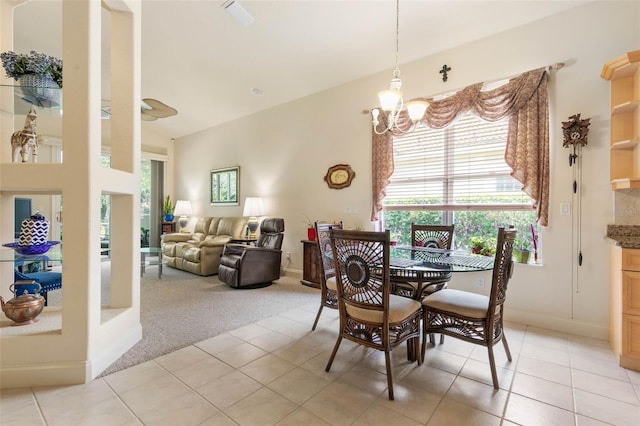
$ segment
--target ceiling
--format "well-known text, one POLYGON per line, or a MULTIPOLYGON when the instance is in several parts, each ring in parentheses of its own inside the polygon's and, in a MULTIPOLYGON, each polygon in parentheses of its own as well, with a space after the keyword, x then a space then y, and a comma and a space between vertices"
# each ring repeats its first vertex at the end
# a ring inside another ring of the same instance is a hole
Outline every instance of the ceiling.
MULTIPOLYGON (((388 69, 390 79, 395 63, 396 4, 393 0, 328 0, 260 1, 240 0, 240 4, 256 19, 248 28, 239 23, 224 10, 222 0, 142 0, 142 98, 155 98, 177 109, 178 115, 141 124, 172 137, 177 138, 388 69), (252 95, 253 87, 262 90, 263 96, 252 95)), ((531 22, 583 4, 588 1, 465 1, 401 0, 400 5, 400 64, 405 63, 531 22)), ((16 52, 27 52, 33 49, 61 57, 61 0, 32 0, 17 8, 14 20, 16 52)), ((103 28, 108 28, 108 13, 103 15, 103 28)), ((103 93, 108 93, 108 82, 104 82, 103 93)))

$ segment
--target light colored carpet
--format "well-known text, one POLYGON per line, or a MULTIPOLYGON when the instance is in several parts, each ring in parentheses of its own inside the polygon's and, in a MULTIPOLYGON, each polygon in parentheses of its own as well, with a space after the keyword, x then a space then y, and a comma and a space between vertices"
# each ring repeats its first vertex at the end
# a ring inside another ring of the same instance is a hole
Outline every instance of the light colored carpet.
MULTIPOLYGON (((168 267, 163 267, 163 276, 159 280, 157 276, 157 266, 147 267, 145 275, 141 279, 141 322, 143 333, 142 340, 135 345, 101 374, 103 376, 158 357, 165 354, 284 311, 309 303, 320 302, 319 290, 302 285, 298 278, 284 276, 269 287, 257 289, 234 289, 218 280, 217 276, 202 277, 168 267)), ((103 262, 102 275, 103 291, 102 302, 108 301, 109 262, 103 262)), ((49 305, 60 304, 61 291, 49 292, 49 305)))

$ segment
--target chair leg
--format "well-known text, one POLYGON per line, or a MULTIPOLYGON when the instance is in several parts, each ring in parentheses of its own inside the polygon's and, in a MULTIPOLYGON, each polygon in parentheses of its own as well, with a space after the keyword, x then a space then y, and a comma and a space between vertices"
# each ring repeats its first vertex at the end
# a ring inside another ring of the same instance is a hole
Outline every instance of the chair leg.
POLYGON ((421 350, 420 344, 420 340, 419 336, 411 338, 406 341, 407 347, 407 360, 411 362, 417 361, 419 366, 421 364, 421 360, 420 356, 421 350))
POLYGON ((497 375, 495 361, 493 350, 493 346, 490 342, 488 346, 487 345, 492 378, 494 388, 497 390, 499 389, 499 385, 497 375))
POLYGON ((339 335, 329 360, 324 371, 329 372, 333 362, 336 355, 342 339, 342 335, 339 335))
POLYGON ((506 338, 505 334, 504 336, 504 332, 503 330, 502 340, 503 344, 507 357, 510 362, 512 361, 512 357, 510 351, 506 338))
POLYGON ((394 400, 392 373, 390 355, 390 351, 387 347, 385 350, 385 360, 387 376, 388 388, 388 396, 389 400, 394 400))
POLYGON ((426 331, 427 327, 426 314, 423 310, 423 317, 422 336, 421 353, 420 357, 421 363, 424 363, 425 353, 426 353, 427 337, 427 333, 426 331))
POLYGON ((315 330, 320 317, 321 313, 323 309, 323 305, 321 302, 321 304, 314 322, 312 327, 312 331, 314 331, 315 330))

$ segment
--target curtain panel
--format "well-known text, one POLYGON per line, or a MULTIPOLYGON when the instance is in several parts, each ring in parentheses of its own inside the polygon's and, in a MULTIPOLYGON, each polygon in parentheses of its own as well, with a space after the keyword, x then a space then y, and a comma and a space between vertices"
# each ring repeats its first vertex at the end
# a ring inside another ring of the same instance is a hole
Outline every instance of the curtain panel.
MULTIPOLYGON (((422 99, 429 102, 429 106, 422 120, 429 128, 440 129, 452 124, 458 116, 470 112, 488 121, 496 121, 509 116, 509 128, 505 154, 505 162, 512 170, 511 175, 523 185, 523 191, 533 199, 538 223, 542 226, 548 226, 549 190, 549 115, 547 82, 549 76, 543 67, 510 79, 508 83, 490 91, 482 91, 483 83, 471 85, 448 97, 440 100, 422 99)), ((378 215, 381 210, 386 187, 394 170, 393 155, 393 134, 389 132, 379 135, 372 131, 372 186, 373 200, 371 221, 378 220, 378 215)), ((405 112, 401 117, 401 123, 403 128, 409 124, 407 116, 405 112)))

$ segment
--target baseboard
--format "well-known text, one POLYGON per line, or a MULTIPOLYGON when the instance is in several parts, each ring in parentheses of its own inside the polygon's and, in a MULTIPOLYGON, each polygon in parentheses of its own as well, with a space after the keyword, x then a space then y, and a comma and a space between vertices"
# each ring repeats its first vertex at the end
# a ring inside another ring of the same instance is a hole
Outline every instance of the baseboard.
POLYGON ((64 385, 69 385, 85 383, 89 381, 88 377, 89 365, 87 361, 71 362, 26 364, 14 367, 4 366, 0 372, 0 387, 3 389, 39 386, 64 385))
POLYGON ((518 323, 582 336, 605 340, 609 341, 609 327, 596 324, 583 322, 575 319, 556 317, 545 314, 519 309, 509 309, 508 302, 505 306, 505 321, 510 321, 518 323))
POLYGON ((295 278, 302 279, 303 274, 302 270, 286 268, 282 270, 282 275, 295 278))
POLYGON ((91 379, 93 379, 100 375, 101 373, 128 351, 138 342, 142 339, 142 327, 139 322, 136 327, 132 327, 127 336, 118 341, 118 344, 108 349, 110 350, 101 351, 100 355, 91 361, 91 379))
POLYGON ((38 386, 55 386, 72 385, 86 383, 92 380, 126 352, 142 338, 142 329, 140 323, 124 338, 119 340, 117 344, 107 350, 100 353, 99 357, 92 360, 65 362, 23 364, 16 366, 3 366, 0 370, 0 388, 5 389, 38 386))

